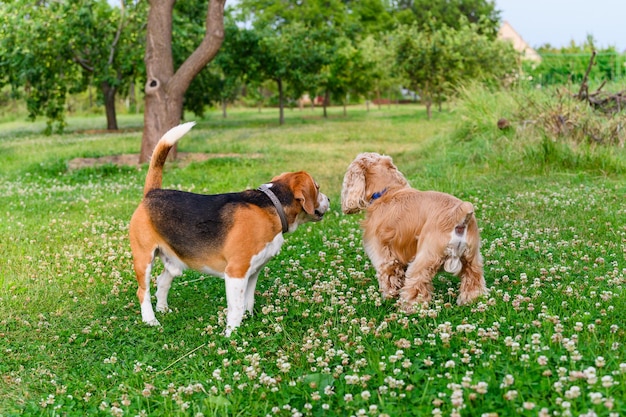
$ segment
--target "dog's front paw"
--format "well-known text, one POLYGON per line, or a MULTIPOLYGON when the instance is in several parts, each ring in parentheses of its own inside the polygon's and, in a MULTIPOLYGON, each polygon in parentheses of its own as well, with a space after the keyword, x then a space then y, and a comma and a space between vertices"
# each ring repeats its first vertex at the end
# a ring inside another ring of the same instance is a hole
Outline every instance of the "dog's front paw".
POLYGON ((473 302, 478 298, 484 295, 488 295, 488 290, 484 288, 482 289, 478 289, 473 291, 465 292, 460 293, 457 299, 457 304, 460 306, 469 304, 473 302))
POLYGON ((159 326, 161 325, 159 321, 155 318, 154 319, 148 320, 143 320, 144 322, 145 323, 150 326, 159 326))
POLYGON ((228 326, 227 326, 224 332, 225 337, 230 337, 232 333, 236 328, 235 326, 235 328, 228 326))
POLYGON ((158 305, 157 303, 156 310, 157 312, 162 313, 169 313, 173 311, 171 310, 167 304, 165 305, 158 305))
POLYGON ((396 303, 398 310, 408 315, 414 314, 428 307, 428 302, 421 299, 419 300, 410 301, 402 298, 400 298, 396 303))

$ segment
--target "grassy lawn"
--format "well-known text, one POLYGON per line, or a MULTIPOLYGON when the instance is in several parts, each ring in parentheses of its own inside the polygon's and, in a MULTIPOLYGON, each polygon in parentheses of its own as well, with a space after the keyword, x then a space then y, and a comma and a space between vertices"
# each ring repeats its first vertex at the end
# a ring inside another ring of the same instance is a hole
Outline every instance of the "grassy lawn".
MULTIPOLYGON (((311 109, 286 111, 286 125, 278 127, 276 110, 232 110, 226 120, 217 113, 208 114, 179 144, 179 152, 236 154, 187 165, 167 164, 163 186, 210 194, 256 187, 280 172, 304 169, 312 173, 331 200, 332 210, 321 223, 307 224, 288 236, 280 254, 267 265, 258 282, 255 311, 229 339, 223 336, 226 300, 222 280, 190 271, 175 280, 168 301, 174 313, 158 316, 163 327, 147 327, 141 321, 127 233, 129 219, 141 196, 146 168, 107 166, 68 170, 70 159, 139 152, 141 117, 126 117, 119 124, 128 131, 112 134, 88 132, 104 124, 100 118, 70 119, 66 135, 43 136, 37 127, 15 120, 0 127, 0 416, 26 415, 181 416, 451 416, 597 416, 626 416, 626 183, 623 172, 602 165, 602 160, 537 158, 547 154, 545 143, 520 145, 518 135, 454 140, 463 120, 456 111, 443 111, 427 121, 423 107, 410 106, 348 109, 347 118, 333 108, 327 121, 311 109), (340 189, 345 168, 363 150, 389 154, 414 187, 448 192, 472 202, 477 209, 489 296, 467 307, 455 306, 459 280, 443 272, 435 277, 435 293, 429 308, 408 317, 379 296, 375 273, 361 245, 360 216, 344 216, 340 210, 340 189)), ((626 150, 610 149, 613 160, 626 164, 626 150)))

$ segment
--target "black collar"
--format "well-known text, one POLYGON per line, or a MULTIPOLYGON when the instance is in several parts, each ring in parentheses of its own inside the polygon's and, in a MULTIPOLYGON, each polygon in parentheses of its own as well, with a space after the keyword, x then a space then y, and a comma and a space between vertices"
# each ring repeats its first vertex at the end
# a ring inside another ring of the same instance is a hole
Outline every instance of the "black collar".
POLYGON ((370 199, 370 204, 371 204, 377 199, 381 197, 385 193, 387 189, 386 188, 382 190, 383 191, 373 193, 370 199))
POLYGON ((283 208, 280 202, 274 193, 270 189, 267 184, 263 184, 257 189, 262 192, 270 198, 275 207, 281 221, 282 227, 282 232, 287 234, 289 228, 286 216, 283 208))

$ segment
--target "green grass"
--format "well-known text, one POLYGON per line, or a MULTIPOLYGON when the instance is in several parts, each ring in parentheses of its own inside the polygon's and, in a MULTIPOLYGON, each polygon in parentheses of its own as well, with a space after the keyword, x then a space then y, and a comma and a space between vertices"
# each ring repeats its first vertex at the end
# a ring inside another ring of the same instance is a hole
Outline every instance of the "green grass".
MULTIPOLYGON (((217 113, 208 114, 180 143, 179 151, 242 154, 184 166, 167 165, 164 186, 210 193, 256 187, 282 171, 310 170, 332 202, 332 210, 321 223, 307 224, 288 236, 281 252, 260 275, 254 317, 247 317, 232 338, 223 337, 226 304, 223 281, 188 270, 174 282, 169 301, 174 313, 160 316, 161 328, 142 325, 127 235, 128 221, 140 199, 146 169, 109 166, 69 171, 66 165, 71 158, 138 152, 141 133, 99 134, 80 133, 103 122, 99 119, 70 119, 66 135, 42 136, 37 129, 14 122, 0 127, 0 416, 27 415, 271 416, 538 415, 626 415, 626 341, 623 317, 626 306, 626 184, 623 176, 626 156, 623 148, 542 148, 542 141, 466 125, 467 108, 436 114, 427 122, 422 106, 375 109, 350 108, 345 119, 338 108, 324 121, 318 111, 286 111, 286 126, 278 127, 276 110, 233 110, 225 120, 217 113), (374 272, 361 246, 360 216, 342 216, 338 202, 344 170, 357 153, 364 151, 387 152, 416 188, 447 191, 474 203, 482 233, 485 275, 491 295, 468 307, 455 306, 459 280, 444 273, 437 275, 432 304, 418 315, 406 316, 379 295, 374 272), (260 152, 261 158, 243 157, 260 152)), ((127 121, 127 126, 140 126, 141 118, 127 121)))

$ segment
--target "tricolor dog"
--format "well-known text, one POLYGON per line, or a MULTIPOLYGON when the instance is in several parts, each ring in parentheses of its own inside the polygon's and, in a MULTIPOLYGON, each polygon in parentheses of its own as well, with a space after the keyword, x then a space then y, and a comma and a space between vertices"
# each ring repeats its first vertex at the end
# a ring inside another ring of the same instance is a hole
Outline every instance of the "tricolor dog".
POLYGON ((163 168, 169 151, 183 135, 195 124, 190 122, 172 128, 159 141, 153 153, 146 179, 143 199, 133 214, 129 228, 130 240, 138 289, 137 293, 143 322, 155 326, 160 324, 155 316, 150 297, 151 271, 155 256, 160 256, 165 269, 157 279, 156 311, 169 312, 167 297, 173 278, 189 268, 225 279, 227 310, 226 337, 241 324, 245 311, 252 313, 255 289, 259 272, 270 259, 278 253, 284 241, 283 233, 294 232, 300 224, 312 221, 320 221, 329 208, 329 199, 319 191, 319 187, 310 174, 303 171, 280 174, 257 189, 214 195, 204 195, 161 188, 163 168))

